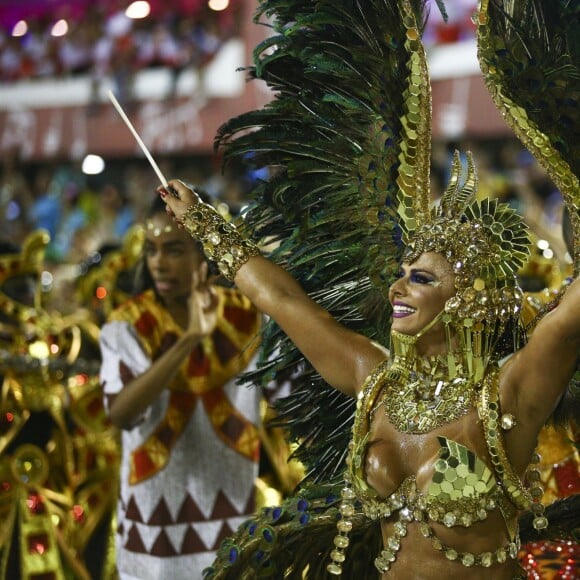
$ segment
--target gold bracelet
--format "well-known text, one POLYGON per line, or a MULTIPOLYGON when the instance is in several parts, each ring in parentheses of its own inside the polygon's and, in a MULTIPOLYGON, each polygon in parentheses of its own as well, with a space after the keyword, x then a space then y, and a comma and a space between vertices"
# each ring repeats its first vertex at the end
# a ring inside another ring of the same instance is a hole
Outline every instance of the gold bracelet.
POLYGON ((229 223, 209 204, 199 202, 189 207, 184 214, 182 220, 182 225, 191 236, 201 242, 207 259, 216 262, 222 275, 233 282, 236 274, 240 267, 252 256, 260 255, 259 249, 253 242, 242 237, 240 233, 233 224, 229 223))

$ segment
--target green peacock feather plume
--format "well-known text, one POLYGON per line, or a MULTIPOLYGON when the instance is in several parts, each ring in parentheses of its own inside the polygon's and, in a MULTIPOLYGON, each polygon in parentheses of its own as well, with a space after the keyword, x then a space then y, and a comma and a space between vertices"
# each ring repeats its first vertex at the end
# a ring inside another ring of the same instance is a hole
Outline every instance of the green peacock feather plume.
MULTIPOLYGON (((430 91, 420 39, 425 9, 424 0, 402 1, 388 0, 310 1, 262 1, 254 21, 268 17, 273 34, 254 50, 254 66, 248 70, 250 78, 264 80, 274 92, 274 99, 261 110, 249 112, 222 125, 215 142, 224 149, 225 161, 242 158, 253 169, 269 168, 273 176, 253 190, 254 203, 245 218, 254 237, 277 245, 269 257, 289 270, 313 297, 345 325, 380 342, 389 342, 390 308, 385 295, 398 270, 403 247, 399 206, 408 202, 413 210, 427 211, 430 144, 430 91)), ((296 455, 309 469, 306 478, 321 482, 340 478, 355 402, 327 386, 273 323, 264 332, 264 353, 279 352, 278 358, 268 361, 251 381, 267 380, 279 372, 300 372, 302 388, 278 404, 279 418, 300 444, 296 455)))

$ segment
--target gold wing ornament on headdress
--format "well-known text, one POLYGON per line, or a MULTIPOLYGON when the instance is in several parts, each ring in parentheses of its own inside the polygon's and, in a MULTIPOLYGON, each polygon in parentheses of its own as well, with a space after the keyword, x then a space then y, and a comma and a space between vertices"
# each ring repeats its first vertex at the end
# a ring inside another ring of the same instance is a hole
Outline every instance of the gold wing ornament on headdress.
POLYGON ((574 232, 574 276, 580 272, 580 4, 575 0, 482 0, 478 18, 478 56, 486 84, 496 105, 517 136, 542 166, 560 191, 570 215, 574 232))

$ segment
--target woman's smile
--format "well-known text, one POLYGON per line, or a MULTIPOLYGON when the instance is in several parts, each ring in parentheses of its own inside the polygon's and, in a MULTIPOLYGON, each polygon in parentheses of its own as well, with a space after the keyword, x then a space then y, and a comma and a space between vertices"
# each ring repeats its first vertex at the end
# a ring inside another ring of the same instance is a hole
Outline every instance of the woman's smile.
POLYGON ((416 312, 416 309, 403 302, 399 301, 395 301, 393 304, 393 318, 403 318, 411 315, 416 312))

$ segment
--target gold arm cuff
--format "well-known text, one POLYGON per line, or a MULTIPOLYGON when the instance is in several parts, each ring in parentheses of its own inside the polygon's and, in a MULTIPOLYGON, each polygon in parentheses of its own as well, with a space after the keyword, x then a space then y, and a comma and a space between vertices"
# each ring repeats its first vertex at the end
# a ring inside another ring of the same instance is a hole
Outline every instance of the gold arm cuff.
POLYGON ((183 216, 182 225, 191 236, 201 242, 207 259, 215 262, 223 276, 233 282, 239 268, 253 256, 260 255, 260 250, 253 242, 244 238, 233 224, 229 223, 209 204, 199 202, 189 207, 183 216))

